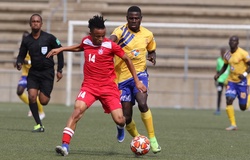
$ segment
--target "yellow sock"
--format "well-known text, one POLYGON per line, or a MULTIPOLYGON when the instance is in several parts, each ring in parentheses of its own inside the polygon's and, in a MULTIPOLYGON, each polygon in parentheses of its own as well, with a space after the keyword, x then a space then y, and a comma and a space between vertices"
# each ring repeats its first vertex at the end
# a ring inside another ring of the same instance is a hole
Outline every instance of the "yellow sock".
POLYGON ((131 124, 130 122, 127 126, 126 124, 126 129, 132 137, 135 137, 139 135, 138 131, 135 124, 134 120, 132 118, 131 124))
POLYGON ((148 133, 149 138, 151 138, 155 137, 153 122, 152 114, 150 110, 150 108, 147 112, 143 113, 141 113, 141 118, 145 126, 148 133))
POLYGON ((24 103, 29 104, 28 96, 24 93, 21 93, 23 94, 18 97, 24 102, 24 103))
POLYGON ((226 108, 226 110, 229 120, 231 124, 231 125, 236 126, 236 122, 235 117, 233 105, 228 105, 226 108))
POLYGON ((37 101, 38 109, 39 113, 43 113, 44 112, 42 104, 40 102, 38 97, 37 96, 37 101))
POLYGON ((249 93, 248 97, 246 109, 248 109, 250 105, 250 95, 249 93))

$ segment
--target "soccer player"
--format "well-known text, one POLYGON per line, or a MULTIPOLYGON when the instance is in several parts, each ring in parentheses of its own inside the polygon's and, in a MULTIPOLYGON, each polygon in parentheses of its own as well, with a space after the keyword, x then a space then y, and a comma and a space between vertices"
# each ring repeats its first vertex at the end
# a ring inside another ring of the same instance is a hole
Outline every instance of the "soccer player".
POLYGON ((233 102, 237 96, 238 98, 239 106, 240 110, 245 111, 247 107, 248 88, 247 81, 247 76, 250 72, 250 57, 247 51, 239 47, 238 48, 239 40, 238 36, 231 36, 229 40, 230 51, 226 52, 223 57, 224 61, 224 64, 222 68, 214 77, 215 81, 225 72, 229 64, 230 66, 230 72, 228 78, 228 83, 226 91, 226 111, 231 125, 225 129, 229 131, 233 130, 237 130, 237 128, 234 111, 233 104, 233 102))
MULTIPOLYGON (((22 72, 21 77, 18 83, 17 90, 17 92, 16 92, 18 96, 24 103, 29 104, 28 97, 24 91, 27 87, 27 78, 28 72, 31 66, 31 62, 29 54, 27 54, 25 58, 23 67, 22 68, 22 72)), ((45 114, 43 108, 43 107, 40 102, 38 98, 37 99, 38 106, 39 116, 41 120, 45 118, 45 114)), ((22 40, 29 35, 29 33, 28 31, 24 31, 23 33, 22 40)), ((33 115, 29 109, 28 116, 30 117, 33 115)), ((14 63, 14 67, 16 67, 16 63, 14 63)))
MULTIPOLYGON (((156 62, 156 43, 154 39, 153 33, 144 27, 140 26, 142 20, 142 16, 141 9, 137 6, 132 6, 128 8, 127 13, 126 20, 127 18, 127 24, 117 27, 113 32, 110 37, 111 40, 115 42, 122 47, 126 54, 131 60, 135 66, 136 72, 140 80, 144 85, 148 87, 148 76, 146 62, 147 60, 151 61, 155 66, 156 62)), ((123 110, 124 115, 126 119, 126 128, 132 137, 139 136, 134 120, 132 119, 133 109, 136 100, 138 104, 138 107, 141 113, 141 118, 146 128, 150 141, 152 153, 157 153, 161 151, 161 148, 158 143, 155 134, 152 115, 151 111, 147 104, 147 99, 148 95, 147 92, 141 92, 135 88, 135 83, 128 71, 129 71, 125 64, 120 58, 116 57, 115 60, 115 65, 116 73, 118 78, 117 80, 119 89, 121 92, 120 99, 122 104, 123 110)), ((118 136, 118 142, 123 138, 119 137, 118 136)))
MULTIPOLYGON (((224 87, 227 83, 227 78, 229 74, 230 70, 230 66, 229 64, 225 72, 218 78, 216 82, 217 94, 217 107, 215 112, 213 113, 216 115, 220 115, 221 111, 221 100, 222 92, 224 87)), ((223 57, 226 52, 226 48, 222 47, 220 50, 220 57, 217 58, 216 63, 216 73, 218 73, 221 69, 223 67, 224 63, 223 57)))
POLYGON ((119 56, 126 64, 130 71, 135 81, 136 86, 140 92, 146 92, 146 87, 140 82, 138 78, 134 67, 131 61, 121 48, 120 46, 105 37, 106 31, 105 24, 102 16, 96 15, 88 21, 89 25, 88 26, 90 30, 89 36, 83 38, 80 44, 75 45, 66 47, 62 47, 57 49, 52 50, 47 56, 48 57, 59 53, 63 51, 71 51, 75 52, 84 51, 84 59, 85 59, 83 71, 84 77, 79 93, 76 99, 73 112, 69 118, 66 126, 63 131, 62 141, 62 145, 56 147, 56 152, 64 156, 68 155, 69 151, 69 146, 71 139, 75 132, 77 123, 83 116, 85 112, 96 100, 100 101, 105 112, 106 113, 110 113, 114 121, 117 125, 118 132, 124 132, 125 121, 125 117, 123 115, 122 108, 119 97, 120 95, 117 85, 114 80, 116 76, 114 69, 114 63, 113 59, 115 55, 119 56))
MULTIPOLYGON (((42 17, 38 14, 33 14, 30 18, 30 25, 32 32, 26 37, 22 40, 17 59, 16 64, 17 69, 21 70, 27 53, 29 53, 31 60, 31 67, 28 74, 27 79, 27 88, 28 92, 29 106, 36 124, 34 127, 33 132, 44 132, 44 127, 39 117, 38 108, 37 97, 39 97, 40 103, 43 105, 47 105, 50 99, 50 95, 52 91, 54 83, 55 72, 54 67, 55 64, 53 58, 54 57, 46 58, 46 56, 51 49, 61 47, 60 41, 53 35, 45 32, 41 30, 42 24, 42 17)), ((62 69, 64 65, 64 60, 63 53, 59 53, 57 57, 58 61, 57 74, 57 82, 63 77, 62 73, 62 69)))

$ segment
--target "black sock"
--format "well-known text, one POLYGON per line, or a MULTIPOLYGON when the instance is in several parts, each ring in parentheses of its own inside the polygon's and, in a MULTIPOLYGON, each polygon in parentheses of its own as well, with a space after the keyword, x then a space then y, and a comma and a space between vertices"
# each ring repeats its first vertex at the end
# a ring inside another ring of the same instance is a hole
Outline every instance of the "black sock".
POLYGON ((36 121, 37 124, 40 124, 41 127, 42 125, 39 115, 38 111, 38 107, 37 103, 29 103, 29 106, 35 121, 36 121))

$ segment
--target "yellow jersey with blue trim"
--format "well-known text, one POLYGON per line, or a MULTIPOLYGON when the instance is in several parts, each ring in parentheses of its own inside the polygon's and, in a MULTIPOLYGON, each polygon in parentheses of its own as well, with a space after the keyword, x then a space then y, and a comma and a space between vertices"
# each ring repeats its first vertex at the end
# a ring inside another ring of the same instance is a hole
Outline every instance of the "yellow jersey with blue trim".
MULTIPOLYGON (((147 55, 148 51, 152 51, 156 50, 156 43, 154 38, 153 33, 144 27, 140 26, 140 28, 139 32, 134 32, 129 29, 127 25, 128 24, 126 24, 116 28, 112 33, 111 35, 116 35, 117 39, 116 43, 121 46, 121 47, 129 58, 131 59, 137 73, 143 72, 146 70, 147 66, 146 67, 147 55)), ((120 58, 116 56, 115 57, 115 69, 117 77, 117 82, 119 83, 124 81, 130 78, 132 78, 132 76, 125 62, 120 58)))
POLYGON ((248 67, 247 63, 246 62, 250 61, 250 57, 248 53, 248 52, 243 49, 239 47, 238 48, 233 54, 229 51, 224 54, 224 63, 230 65, 230 72, 228 77, 228 81, 235 82, 237 83, 241 81, 238 76, 244 73, 248 67))
MULTIPOLYGON (((22 67, 22 76, 27 76, 30 68, 31 66, 31 64, 23 64, 22 67)), ((29 54, 28 52, 25 58, 25 61, 30 61, 31 59, 29 54)))

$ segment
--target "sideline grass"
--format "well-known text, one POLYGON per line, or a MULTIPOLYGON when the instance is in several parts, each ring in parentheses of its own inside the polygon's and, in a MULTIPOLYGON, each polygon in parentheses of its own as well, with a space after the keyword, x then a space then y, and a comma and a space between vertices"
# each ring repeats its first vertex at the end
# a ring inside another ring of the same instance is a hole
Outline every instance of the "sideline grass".
MULTIPOLYGON (((3 160, 50 160, 69 159, 76 160, 80 159, 93 160, 126 160, 130 159, 169 160, 238 160, 245 160, 249 159, 250 142, 249 112, 244 112, 236 111, 236 119, 238 123, 239 131, 226 131, 223 129, 229 125, 225 111, 219 116, 215 116, 211 110, 183 110, 152 108, 152 112, 154 116, 155 129, 158 140, 162 148, 162 152, 156 155, 151 152, 143 157, 135 158, 130 150, 129 145, 131 138, 128 132, 124 143, 118 143, 115 138, 116 132, 115 125, 110 116, 111 115, 104 114, 102 108, 98 107, 92 107, 86 112, 85 116, 78 124, 76 132, 71 142, 69 156, 63 157, 56 154, 54 150, 55 146, 61 144, 61 139, 62 131, 69 116, 73 108, 60 105, 50 105, 45 107, 46 117, 43 121, 45 128, 45 133, 32 133, 31 131, 34 125, 34 120, 27 116, 28 107, 20 103, 0 103, 0 159, 3 160)), ((141 134, 146 134, 144 127, 140 119, 140 114, 137 108, 134 108, 134 117, 141 134)))

